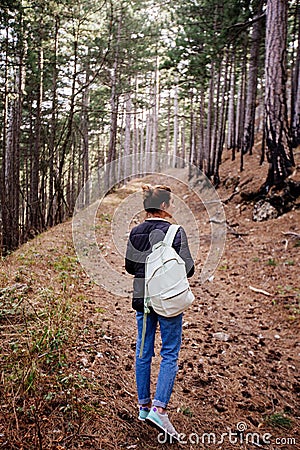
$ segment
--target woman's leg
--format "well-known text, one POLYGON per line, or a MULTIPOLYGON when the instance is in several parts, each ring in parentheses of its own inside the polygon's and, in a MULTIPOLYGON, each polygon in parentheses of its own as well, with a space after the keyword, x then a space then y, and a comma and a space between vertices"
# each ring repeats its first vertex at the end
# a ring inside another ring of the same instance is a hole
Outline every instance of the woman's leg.
POLYGON ((160 369, 157 382, 155 397, 153 403, 153 405, 159 408, 165 409, 170 399, 178 369, 177 363, 182 337, 182 318, 183 314, 177 315, 179 316, 169 318, 158 316, 162 341, 161 355, 162 359, 160 366, 160 369))
POLYGON ((135 366, 136 372, 136 380, 139 405, 149 405, 151 400, 150 388, 151 366, 152 357, 154 356, 154 352, 155 334, 157 326, 157 314, 153 312, 147 315, 147 322, 145 339, 142 358, 139 357, 142 338, 143 319, 144 315, 141 311, 136 313, 138 333, 136 347, 136 362, 135 366))

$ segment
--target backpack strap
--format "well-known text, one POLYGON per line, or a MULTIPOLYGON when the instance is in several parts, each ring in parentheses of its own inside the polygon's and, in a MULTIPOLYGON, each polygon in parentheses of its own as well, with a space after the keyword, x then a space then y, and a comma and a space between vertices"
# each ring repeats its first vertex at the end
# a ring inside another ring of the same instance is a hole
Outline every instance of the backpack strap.
POLYGON ((143 354, 144 345, 146 332, 147 318, 147 316, 150 312, 149 305, 150 303, 150 299, 146 292, 147 290, 147 285, 145 282, 145 288, 144 307, 143 326, 142 331, 141 348, 140 346, 139 358, 142 358, 143 354))
POLYGON ((166 245, 172 246, 175 236, 177 232, 180 227, 179 225, 171 224, 167 231, 167 232, 163 241, 166 245))

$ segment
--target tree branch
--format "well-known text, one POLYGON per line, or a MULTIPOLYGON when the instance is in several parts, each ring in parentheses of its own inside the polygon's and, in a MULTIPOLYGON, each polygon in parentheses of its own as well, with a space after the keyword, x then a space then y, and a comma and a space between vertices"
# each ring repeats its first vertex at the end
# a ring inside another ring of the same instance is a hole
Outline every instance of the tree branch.
POLYGON ((266 14, 265 12, 257 16, 256 16, 251 20, 250 21, 237 23, 227 28, 229 30, 235 28, 246 28, 252 25, 256 22, 262 19, 266 16, 266 14))

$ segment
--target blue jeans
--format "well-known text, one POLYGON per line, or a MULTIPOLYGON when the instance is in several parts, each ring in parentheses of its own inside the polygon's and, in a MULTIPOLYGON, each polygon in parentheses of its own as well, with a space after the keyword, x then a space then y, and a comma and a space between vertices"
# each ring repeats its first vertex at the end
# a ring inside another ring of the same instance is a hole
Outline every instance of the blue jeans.
POLYGON ((136 312, 138 334, 136 348, 136 378, 138 397, 138 401, 140 405, 148 404, 151 400, 150 388, 151 368, 151 362, 154 355, 155 331, 159 322, 162 342, 161 352, 160 353, 162 358, 157 382, 155 396, 153 402, 153 406, 165 408, 169 402, 178 369, 177 363, 182 337, 182 318, 183 314, 169 318, 157 315, 154 311, 147 315, 147 326, 142 359, 139 355, 142 337, 143 317, 143 312, 136 312))

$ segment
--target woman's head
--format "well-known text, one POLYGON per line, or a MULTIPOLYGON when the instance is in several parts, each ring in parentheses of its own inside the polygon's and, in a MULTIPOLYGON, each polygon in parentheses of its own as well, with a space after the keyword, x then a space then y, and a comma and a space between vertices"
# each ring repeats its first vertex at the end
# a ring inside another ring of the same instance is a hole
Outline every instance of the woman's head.
POLYGON ((165 211, 170 205, 171 197, 171 188, 167 186, 163 185, 152 186, 147 184, 142 186, 143 192, 143 200, 144 208, 146 212, 151 214, 162 215, 160 216, 166 215, 170 216, 170 214, 165 211))

